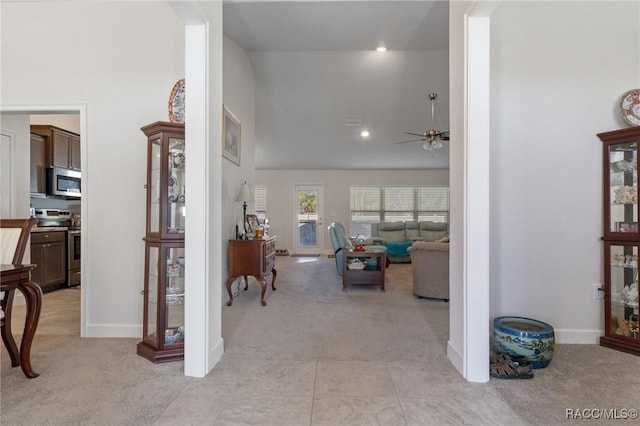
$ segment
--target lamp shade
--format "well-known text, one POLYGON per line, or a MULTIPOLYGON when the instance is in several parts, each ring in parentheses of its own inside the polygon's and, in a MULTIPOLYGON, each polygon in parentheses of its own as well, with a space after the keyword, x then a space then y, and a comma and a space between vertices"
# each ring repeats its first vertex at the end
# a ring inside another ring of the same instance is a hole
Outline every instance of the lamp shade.
POLYGON ((249 184, 246 181, 241 184, 241 187, 237 197, 236 201, 241 202, 253 202, 254 200, 254 194, 249 184))

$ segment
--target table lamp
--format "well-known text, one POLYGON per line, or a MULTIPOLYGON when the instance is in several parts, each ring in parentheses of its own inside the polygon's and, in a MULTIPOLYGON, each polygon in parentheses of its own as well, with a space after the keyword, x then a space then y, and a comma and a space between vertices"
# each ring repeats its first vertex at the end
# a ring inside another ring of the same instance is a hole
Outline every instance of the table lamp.
POLYGON ((246 216, 247 202, 254 202, 254 197, 253 192, 249 184, 245 180, 241 185, 240 191, 237 197, 236 202, 243 202, 243 229, 242 240, 247 238, 246 220, 246 216))

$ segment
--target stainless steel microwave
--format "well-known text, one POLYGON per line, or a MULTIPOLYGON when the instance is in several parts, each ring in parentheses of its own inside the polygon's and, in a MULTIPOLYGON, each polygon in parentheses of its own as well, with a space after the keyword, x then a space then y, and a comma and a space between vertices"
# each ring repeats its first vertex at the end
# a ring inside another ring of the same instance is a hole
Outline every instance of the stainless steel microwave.
POLYGON ((81 172, 69 169, 57 167, 47 168, 47 195, 54 195, 79 198, 81 197, 81 172))

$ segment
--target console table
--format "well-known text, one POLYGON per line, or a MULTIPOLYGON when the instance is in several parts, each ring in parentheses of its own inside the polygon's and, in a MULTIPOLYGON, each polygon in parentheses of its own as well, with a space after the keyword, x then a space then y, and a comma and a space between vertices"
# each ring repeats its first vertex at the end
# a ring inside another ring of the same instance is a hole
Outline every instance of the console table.
POLYGON ((262 289, 261 294, 261 305, 266 306, 265 296, 267 283, 265 277, 272 273, 272 290, 276 290, 275 283, 277 272, 275 268, 275 246, 276 236, 269 236, 261 239, 249 239, 243 240, 239 239, 229 240, 228 249, 228 278, 226 282, 226 288, 229 296, 229 300, 226 306, 231 306, 233 302, 233 295, 231 289, 233 283, 239 276, 244 276, 245 284, 245 292, 248 288, 248 276, 254 276, 261 285, 262 289))
POLYGON ((2 339, 9 353, 11 361, 13 367, 21 366, 23 373, 29 378, 34 378, 40 376, 31 368, 30 353, 31 347, 39 319, 42 305, 42 290, 38 284, 30 281, 30 272, 37 265, 15 265, 1 264, 0 269, 0 290, 5 292, 5 296, 1 302, 5 317, 2 321, 1 333, 2 339), (26 318, 19 352, 11 331, 12 306, 14 294, 17 288, 24 294, 26 301, 26 318))
POLYGON ((387 256, 385 252, 369 252, 348 250, 344 250, 342 258, 343 262, 342 266, 343 272, 343 291, 346 291, 347 286, 351 284, 375 284, 380 285, 382 291, 385 292, 385 273, 387 256), (349 260, 355 258, 372 258, 376 259, 375 266, 367 266, 363 269, 348 269, 349 260))

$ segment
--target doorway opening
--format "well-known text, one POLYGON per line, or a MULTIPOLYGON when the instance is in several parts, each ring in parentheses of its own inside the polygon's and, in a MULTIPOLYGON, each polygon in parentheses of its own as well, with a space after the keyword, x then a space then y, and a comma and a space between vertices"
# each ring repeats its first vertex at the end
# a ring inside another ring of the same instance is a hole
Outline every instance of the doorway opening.
MULTIPOLYGON (((73 230, 73 236, 67 228, 80 226, 80 217, 86 217, 86 190, 81 198, 69 198, 48 196, 46 188, 46 163, 32 171, 30 165, 34 155, 44 155, 44 145, 41 153, 37 144, 43 142, 43 138, 32 137, 31 126, 48 125, 79 136, 79 142, 76 147, 76 160, 86 168, 86 112, 84 104, 76 106, 39 106, 3 107, 0 111, 3 132, 8 131, 17 135, 15 143, 21 145, 19 164, 26 164, 25 169, 21 171, 15 170, 14 178, 18 192, 15 197, 14 216, 25 217, 36 214, 37 210, 64 211, 74 215, 74 222, 69 221, 59 228, 65 228, 63 253, 64 261, 63 277, 57 280, 49 287, 64 289, 71 283, 70 291, 79 292, 80 308, 72 311, 77 313, 55 329, 78 333, 82 337, 86 336, 86 321, 84 317, 86 299, 87 283, 80 284, 80 270, 86 271, 87 240, 79 238, 78 229, 73 230), (68 241, 69 237, 74 244, 70 253, 68 241), (15 129, 5 129, 10 125, 15 129)), ((25 258, 31 259, 31 250, 27 250, 25 258)), ((85 188, 88 186, 85 178, 82 183, 85 188)), ((78 293, 70 299, 78 300, 78 293)), ((16 303, 21 303, 21 299, 17 298, 16 303)))

